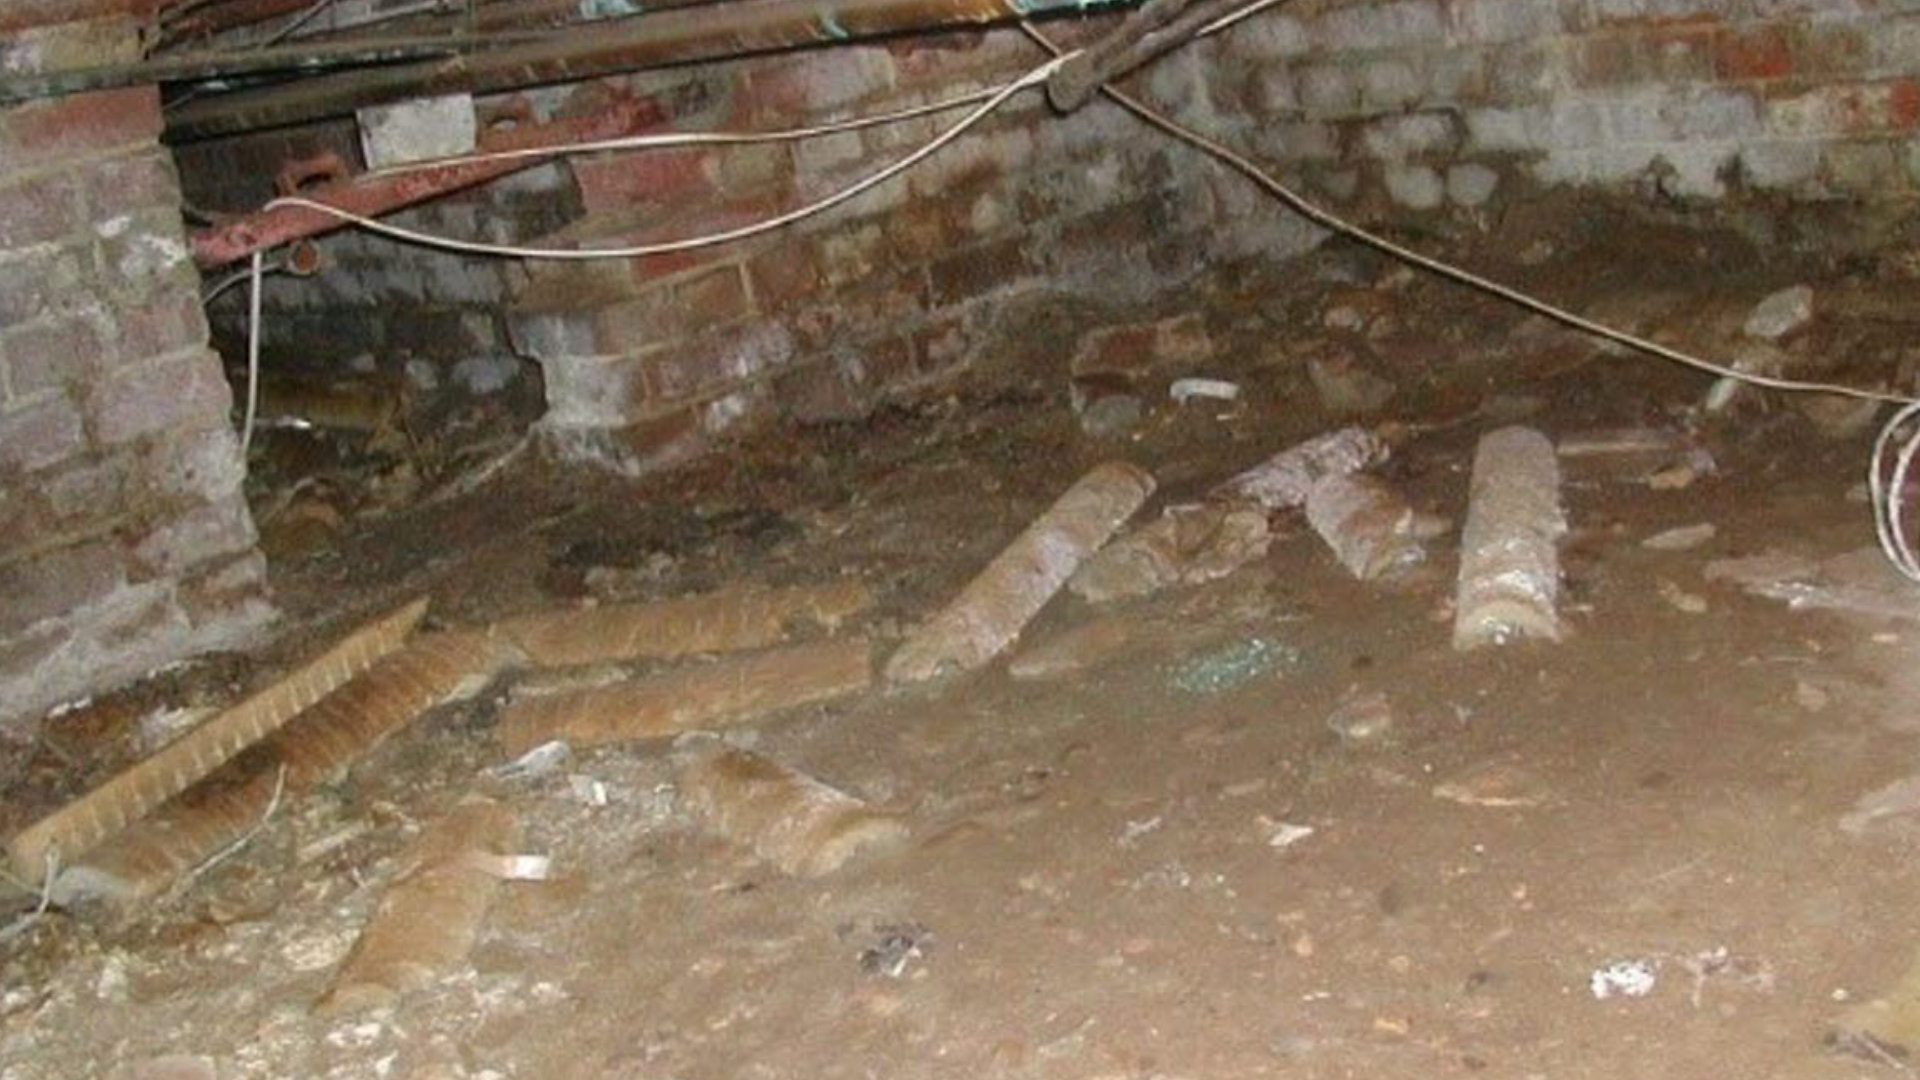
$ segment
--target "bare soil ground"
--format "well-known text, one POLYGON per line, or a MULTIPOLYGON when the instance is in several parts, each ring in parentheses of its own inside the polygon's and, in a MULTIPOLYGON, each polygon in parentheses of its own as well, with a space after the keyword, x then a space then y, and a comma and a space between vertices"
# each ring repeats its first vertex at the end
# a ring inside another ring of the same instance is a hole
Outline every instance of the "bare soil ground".
MULTIPOLYGON (((1223 581, 1118 608, 1141 633, 1088 674, 1017 683, 998 668, 942 687, 796 711, 733 737, 910 817, 912 845, 814 882, 790 879, 695 829, 675 803, 671 745, 629 745, 580 753, 560 774, 516 784, 482 779, 502 691, 429 715, 322 797, 283 809, 246 849, 179 895, 123 918, 53 913, 4 947, 0 1078, 158 1076, 156 1058, 207 1057, 219 1077, 1020 1078, 1853 1077, 1897 1068, 1833 1053, 1822 1042, 1839 1011, 1891 985, 1913 958, 1914 824, 1897 813, 1856 834, 1837 827, 1859 796, 1914 771, 1916 701, 1897 676, 1912 669, 1920 628, 1795 611, 1702 580, 1707 560, 1780 548, 1825 556, 1872 542, 1866 507, 1848 495, 1862 477, 1867 436, 1829 440, 1775 399, 1698 426, 1720 469, 1682 490, 1651 490, 1636 472, 1567 465, 1566 641, 1457 653, 1449 646, 1452 538, 1421 573, 1393 588, 1353 582, 1298 520, 1263 561, 1223 581), (475 789, 512 803, 556 878, 504 886, 469 964, 385 1011, 334 1019, 310 1012, 420 824, 475 789), (1184 692, 1173 677, 1183 661, 1259 636, 1299 658, 1217 694, 1184 692), (1378 739, 1343 738, 1326 719, 1350 693, 1384 692, 1394 721, 1378 739), (1657 977, 1646 996, 1595 999, 1595 970, 1643 960, 1657 977), (1690 552, 1643 550, 1646 535, 1706 521, 1718 534, 1690 552), (582 802, 569 773, 604 782, 609 805, 582 802), (342 842, 302 864, 295 854, 330 837, 342 842), (1313 831, 1276 847, 1285 825, 1313 831)), ((1100 443, 1077 430, 1061 371, 1077 325, 1055 325, 955 396, 843 426, 782 434, 686 471, 629 485, 527 466, 466 497, 358 523, 329 547, 281 561, 278 592, 297 632, 277 653, 199 665, 47 731, 45 752, 10 795, 8 822, 25 821, 129 754, 131 717, 184 695, 216 698, 357 614, 426 590, 442 623, 463 624, 581 597, 590 567, 626 567, 647 594, 858 574, 882 599, 866 628, 888 639, 943 601, 1088 466, 1118 456, 1152 469, 1174 501, 1331 424, 1302 371, 1313 350, 1347 349, 1400 386, 1383 413, 1404 436, 1386 474, 1423 508, 1460 520, 1474 439, 1514 415, 1556 437, 1605 427, 1690 423, 1707 378, 1619 355, 1502 306, 1337 248, 1270 274, 1228 274, 1166 312, 1204 311, 1220 358, 1203 373, 1241 381, 1240 403, 1155 404, 1136 436, 1100 443), (1386 321, 1328 329, 1328 312, 1357 303, 1386 321)), ((1502 268, 1546 291, 1724 356, 1748 307, 1778 284, 1812 280, 1825 305, 1801 355, 1864 360, 1856 375, 1890 371, 1909 328, 1864 299, 1911 286, 1862 267, 1777 268, 1658 231, 1593 255, 1502 268)), ((1098 614, 1063 597, 1026 634, 1039 643, 1098 614)))

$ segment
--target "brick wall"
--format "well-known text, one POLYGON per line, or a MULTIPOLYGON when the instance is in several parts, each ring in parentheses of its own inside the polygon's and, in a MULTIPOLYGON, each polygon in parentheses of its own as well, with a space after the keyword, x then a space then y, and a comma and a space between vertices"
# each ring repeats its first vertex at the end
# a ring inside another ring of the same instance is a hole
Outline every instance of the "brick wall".
POLYGON ((1594 186, 1694 202, 1757 193, 1800 200, 1905 201, 1920 190, 1920 4, 1907 0, 1391 0, 1379 3, 1299 4, 1259 17, 1208 47, 1226 74, 1203 91, 1242 142, 1293 172, 1319 194, 1343 202, 1367 199, 1405 212, 1477 207, 1517 181, 1594 186))
MULTIPOLYGON (((348 230, 328 234, 317 242, 325 272, 305 279, 271 275, 263 283, 262 352, 275 364, 293 363, 324 367, 367 353, 389 369, 398 370, 406 358, 417 358, 446 369, 469 357, 512 354, 501 319, 514 270, 509 263, 442 253, 348 230)), ((275 197, 275 177, 286 164, 333 152, 357 172, 363 168, 357 134, 351 120, 175 147, 186 203, 204 213, 245 213, 275 197)), ((502 239, 540 235, 579 214, 572 183, 562 168, 552 166, 528 171, 392 216, 393 223, 435 232, 502 239)), ((245 335, 245 288, 235 287, 210 306, 208 316, 223 348, 239 355, 245 335)))
MULTIPOLYGON (((885 396, 920 393, 1010 347, 1010 311, 1072 294, 1120 304, 1153 300, 1220 260, 1260 252, 1282 257, 1305 249, 1314 232, 1288 216, 1261 212, 1246 186, 1113 109, 1093 108, 1059 119, 1030 91, 909 174, 790 229, 731 245, 622 262, 538 267, 515 299, 511 324, 517 348, 543 365, 549 409, 541 428, 561 455, 633 474, 699 453, 721 436, 784 416, 804 421, 855 417, 885 396)), ((586 216, 552 240, 594 246, 667 240, 749 223, 833 191, 917 147, 959 112, 790 144, 600 156, 572 165, 586 216)), ((1046 58, 1017 32, 994 32, 748 61, 708 73, 697 91, 652 77, 581 86, 578 95, 656 94, 699 105, 680 109, 679 127, 762 131, 917 105, 1006 81, 1046 58)))
MULTIPOLYGON (((174 166, 157 144, 161 116, 154 90, 140 89, 77 96, 0 111, 0 598, 0 729, 17 730, 51 704, 96 691, 198 651, 235 644, 271 618, 253 526, 239 489, 243 468, 227 421, 230 397, 198 303, 198 278, 187 259, 174 166)), ((136 44, 131 21, 107 19, 17 33, 0 42, 0 69, 18 71, 127 58, 136 44)))
MULTIPOLYGON (((1200 269, 1237 257, 1296 253, 1317 235, 1238 178, 1102 103, 1061 119, 1028 93, 907 177, 779 234, 701 252, 586 267, 549 264, 498 274, 368 240, 341 241, 349 281, 287 284, 288 326, 327 325, 329 313, 379 310, 373 325, 441 317, 443 280, 487 282, 463 294, 464 311, 506 308, 512 347, 543 366, 549 409, 541 428, 562 455, 634 472, 688 458, 721 436, 784 416, 807 420, 853 416, 887 395, 920 393, 1001 350, 1008 309, 1066 293, 1125 303, 1167 298, 1200 269)), ((1372 221, 1483 214, 1522 191, 1553 185, 1596 187, 1664 206, 1762 200, 1904 206, 1920 188, 1920 2, 1905 0, 1297 0, 1159 62, 1135 84, 1173 114, 1244 149, 1331 205, 1372 221)), ((799 143, 581 157, 516 212, 498 193, 454 199, 427 219, 467 235, 528 236, 543 223, 528 206, 562 207, 572 221, 547 240, 592 245, 668 239, 752 221, 830 191, 925 140, 940 121, 924 119, 799 143)), ((538 117, 585 112, 613 98, 647 97, 680 129, 765 130, 921 103, 1004 80, 1042 57, 1021 35, 998 30, 810 52, 552 88, 533 95, 538 117)), ((1086 37, 1112 21, 1053 30, 1086 37)))

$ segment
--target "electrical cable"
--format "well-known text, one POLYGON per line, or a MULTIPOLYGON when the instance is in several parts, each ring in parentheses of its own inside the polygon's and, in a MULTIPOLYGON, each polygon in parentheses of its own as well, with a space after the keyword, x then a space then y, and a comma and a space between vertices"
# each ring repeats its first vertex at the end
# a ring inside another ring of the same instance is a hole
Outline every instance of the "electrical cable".
POLYGON ((734 145, 789 142, 886 125, 975 104, 993 96, 1001 88, 988 88, 969 94, 885 113, 819 125, 762 132, 684 132, 629 136, 572 143, 556 146, 481 152, 393 165, 366 173, 372 178, 472 164, 535 158, 549 158, 584 153, 668 148, 703 145, 734 145))
POLYGON ((1044 82, 1068 57, 1062 55, 1003 85, 953 125, 899 160, 798 208, 738 227, 671 241, 603 248, 557 248, 511 245, 456 239, 387 223, 300 196, 284 196, 270 201, 264 209, 297 205, 391 238, 449 251, 557 261, 583 261, 607 258, 633 258, 673 253, 732 242, 773 231, 833 208, 907 171, 972 128, 1015 94, 1044 82))
POLYGON ((259 371, 262 279, 264 272, 264 252, 256 251, 251 255, 249 271, 249 298, 247 352, 247 394, 243 418, 241 441, 241 461, 246 461, 256 423, 260 377, 259 371))

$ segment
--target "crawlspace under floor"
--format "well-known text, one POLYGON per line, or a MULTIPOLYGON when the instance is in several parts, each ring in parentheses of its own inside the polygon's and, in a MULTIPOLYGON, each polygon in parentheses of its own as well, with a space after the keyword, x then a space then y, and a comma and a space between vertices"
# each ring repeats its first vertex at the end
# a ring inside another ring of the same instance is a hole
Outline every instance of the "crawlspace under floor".
MULTIPOLYGON (((695 829, 676 804, 665 746, 631 745, 583 752, 555 776, 514 783, 487 780, 500 693, 429 715, 333 791, 276 815, 246 849, 180 895, 120 922, 55 914, 3 948, 0 1075, 12 1080, 116 1075, 168 1054, 203 1055, 221 1077, 1027 1078, 1852 1077, 1889 1067, 1832 1053, 1822 1041, 1840 1011, 1893 985, 1920 944, 1915 822, 1896 813, 1855 832, 1839 828, 1859 797, 1915 771, 1919 628, 1795 611, 1702 579, 1708 560, 1778 548, 1827 556, 1872 540, 1857 493, 1867 436, 1830 440, 1780 401, 1749 401, 1702 431, 1720 470, 1679 491, 1569 467, 1565 642, 1456 653, 1448 646, 1453 540, 1438 542, 1430 568, 1394 589, 1352 582, 1298 522, 1261 562, 1221 582, 1116 609, 1143 629, 1131 648, 1087 675, 1023 684, 996 669, 933 692, 869 696, 786 714, 733 735, 910 818, 911 845, 815 882, 790 879, 695 829), (411 830, 474 789, 511 803, 557 876, 503 888, 468 964, 387 1011, 329 1020, 309 1010, 398 866, 411 830), (1299 662, 1216 695, 1183 692, 1171 675, 1183 659, 1257 636, 1297 649, 1299 662), (1377 740, 1343 740, 1326 718, 1350 693, 1384 693, 1394 722, 1377 740), (1645 961, 1657 978, 1646 996, 1595 999, 1591 974, 1618 961, 1645 961), (1718 530, 1706 546, 1676 553, 1642 549, 1645 536, 1705 521, 1718 530), (1517 805, 1474 805, 1435 796, 1453 780, 1485 778, 1517 805), (569 773, 604 783, 608 805, 590 806, 569 773), (1313 830, 1284 848, 1270 842, 1286 824, 1313 830), (295 854, 331 837, 340 844, 296 867, 295 854)), ((1156 314, 1202 311, 1221 357, 1203 373, 1241 381, 1239 404, 1156 406, 1136 439, 1097 443, 1078 432, 1059 371, 1080 327, 1055 321, 1037 343, 1053 357, 855 425, 780 435, 684 472, 631 485, 528 466, 462 498, 353 525, 335 544, 277 567, 279 594, 299 637, 421 590, 449 625, 567 601, 611 580, 640 595, 858 574, 880 598, 863 627, 886 639, 935 607, 1081 472, 1114 456, 1147 466, 1176 500, 1331 424, 1302 372, 1311 350, 1342 345, 1325 312, 1366 292, 1395 323, 1375 329, 1366 353, 1402 390, 1381 416, 1408 426, 1387 475, 1423 507, 1459 520, 1475 437, 1516 414, 1551 434, 1684 421, 1708 380, 1651 361, 1613 356, 1496 304, 1335 251, 1284 275, 1203 286, 1156 314)), ((1762 269, 1672 286, 1588 273, 1568 263, 1557 287, 1575 303, 1684 314, 1672 336, 1722 350, 1706 311, 1735 313, 1790 277, 1762 269)), ((125 755, 120 735, 54 726, 6 812, 28 818, 125 755)), ((1911 328, 1834 309, 1826 325, 1861 349, 1893 349, 1911 328)), ((1063 597, 1028 632, 1037 642, 1094 616, 1063 597)), ((1861 284, 1817 279, 1828 298, 1861 284)))

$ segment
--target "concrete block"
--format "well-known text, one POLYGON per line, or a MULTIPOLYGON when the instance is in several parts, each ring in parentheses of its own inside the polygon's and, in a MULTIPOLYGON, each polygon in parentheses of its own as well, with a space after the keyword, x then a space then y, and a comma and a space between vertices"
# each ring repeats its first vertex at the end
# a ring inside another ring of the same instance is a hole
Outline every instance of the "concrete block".
POLYGON ((376 169, 469 153, 476 147, 477 121, 471 94, 456 94, 360 108, 356 114, 364 156, 369 168, 376 169))
POLYGON ((1436 170, 1424 165, 1389 165, 1383 173, 1383 182, 1389 195, 1395 202, 1416 210, 1429 210, 1439 207, 1446 196, 1446 185, 1436 170))

